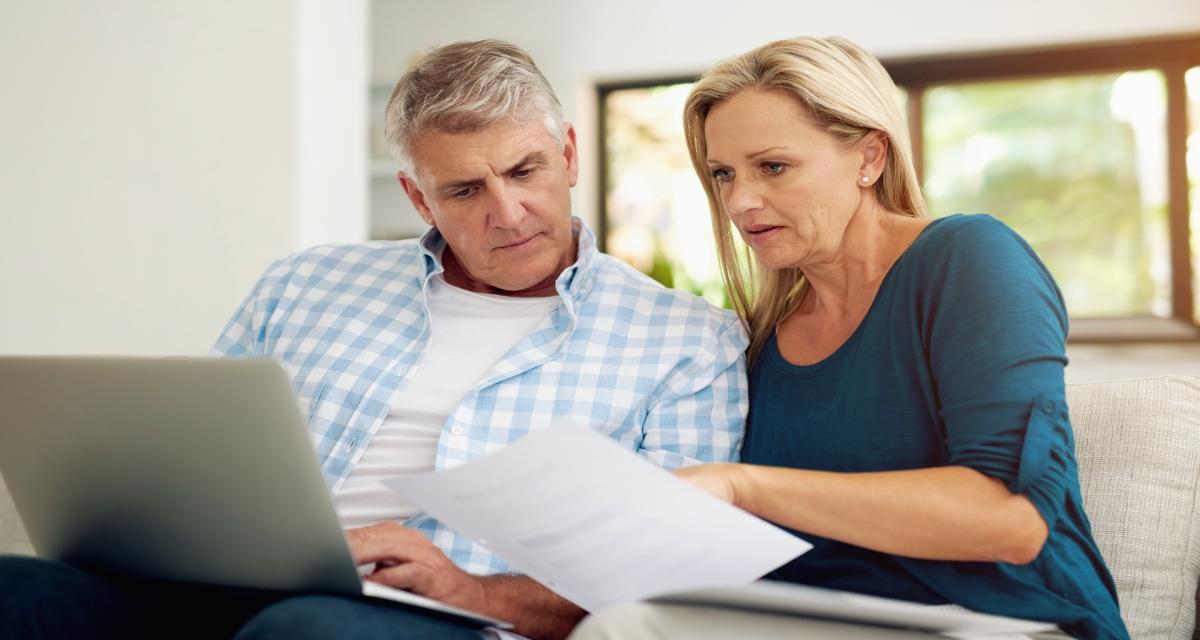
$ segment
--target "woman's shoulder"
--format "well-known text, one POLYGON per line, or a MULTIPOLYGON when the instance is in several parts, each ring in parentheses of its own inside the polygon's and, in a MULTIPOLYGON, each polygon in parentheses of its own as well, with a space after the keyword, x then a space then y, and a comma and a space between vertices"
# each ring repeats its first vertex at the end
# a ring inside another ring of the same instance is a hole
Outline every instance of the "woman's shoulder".
POLYGON ((956 213, 933 220, 919 238, 930 248, 948 250, 961 247, 964 242, 969 246, 997 244, 1008 244, 1014 241, 1025 244, 1023 239, 1011 228, 1000 220, 987 213, 956 213))
POLYGON ((933 220, 913 244, 920 266, 934 270, 980 268, 987 269, 988 265, 1003 265, 1008 268, 1018 264, 1024 264, 1035 269, 1043 268, 1033 249, 1017 232, 1000 220, 988 214, 980 213, 964 214, 958 213, 933 220))
POLYGON ((1012 301, 1014 292, 1039 290, 1058 305, 1062 305, 1061 294, 1049 270, 1026 240, 1005 223, 988 214, 955 214, 932 221, 913 245, 912 274, 922 291, 939 301, 949 295, 968 299, 997 297, 1012 301))

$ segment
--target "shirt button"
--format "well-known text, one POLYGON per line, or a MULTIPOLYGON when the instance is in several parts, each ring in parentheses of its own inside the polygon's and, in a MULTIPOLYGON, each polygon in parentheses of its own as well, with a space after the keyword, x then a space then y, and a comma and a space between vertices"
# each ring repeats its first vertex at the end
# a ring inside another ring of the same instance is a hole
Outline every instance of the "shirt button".
POLYGON ((349 445, 350 448, 354 448, 358 445, 359 440, 357 436, 350 438, 349 445))
POLYGON ((461 436, 464 431, 462 427, 458 425, 453 425, 450 430, 450 433, 455 436, 461 436))
POLYGON ((1045 413, 1052 414, 1054 410, 1054 403, 1050 401, 1046 401, 1042 406, 1042 408, 1045 413))

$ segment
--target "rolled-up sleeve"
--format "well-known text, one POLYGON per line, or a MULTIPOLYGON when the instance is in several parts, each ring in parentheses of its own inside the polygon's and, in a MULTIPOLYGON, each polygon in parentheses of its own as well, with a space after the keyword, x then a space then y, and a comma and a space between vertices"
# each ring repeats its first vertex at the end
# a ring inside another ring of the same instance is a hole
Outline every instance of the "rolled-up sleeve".
POLYGON ((1061 510, 1074 467, 1074 445, 1066 403, 1063 377, 1065 364, 1066 313, 1062 298, 1050 274, 1023 240, 997 220, 982 217, 977 224, 964 225, 942 259, 939 279, 927 289, 923 329, 945 439, 947 464, 969 467, 1004 482, 1011 492, 1027 496, 1051 527, 1061 510))
POLYGON ((660 384, 643 424, 643 440, 639 453, 665 468, 675 468, 699 463, 737 461, 744 431, 745 420, 749 405, 744 354, 748 341, 740 322, 732 318, 719 328, 711 338, 703 341, 705 347, 688 359, 660 384))

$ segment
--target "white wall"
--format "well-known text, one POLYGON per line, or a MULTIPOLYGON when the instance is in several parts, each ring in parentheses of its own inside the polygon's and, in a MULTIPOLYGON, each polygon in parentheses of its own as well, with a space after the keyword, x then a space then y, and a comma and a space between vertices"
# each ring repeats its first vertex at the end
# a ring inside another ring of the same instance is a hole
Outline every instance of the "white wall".
POLYGON ((721 58, 735 55, 773 39, 801 35, 841 35, 884 57, 1200 31, 1200 0, 1011 0, 1007 2, 964 2, 960 0, 910 0, 906 2, 829 2, 813 0, 606 0, 602 2, 561 2, 553 0, 440 0, 435 3, 388 0, 372 0, 372 81, 393 84, 414 56, 432 47, 459 40, 492 37, 510 40, 528 50, 556 89, 568 115, 580 128, 583 168, 574 199, 576 211, 587 220, 595 221, 596 183, 595 82, 698 73, 721 58))
POLYGON ((197 354, 205 352, 233 310, 269 261, 319 238, 360 239, 365 214, 363 169, 365 112, 361 87, 366 74, 365 0, 343 2, 341 11, 285 0, 187 2, 151 0, 3 2, 0 11, 0 203, 0 353, 64 353, 197 354), (332 202, 346 203, 338 219, 328 210, 332 202), (349 162, 349 171, 325 171, 338 162, 349 162), (336 145, 327 141, 338 137, 359 143, 336 145), (325 55, 342 47, 349 53, 325 55))
POLYGON ((356 242, 367 238, 367 145, 368 83, 367 4, 365 0, 296 0, 297 18, 296 22, 295 65, 297 122, 294 131, 297 141, 295 186, 297 227, 295 246, 302 247, 331 242, 356 242))

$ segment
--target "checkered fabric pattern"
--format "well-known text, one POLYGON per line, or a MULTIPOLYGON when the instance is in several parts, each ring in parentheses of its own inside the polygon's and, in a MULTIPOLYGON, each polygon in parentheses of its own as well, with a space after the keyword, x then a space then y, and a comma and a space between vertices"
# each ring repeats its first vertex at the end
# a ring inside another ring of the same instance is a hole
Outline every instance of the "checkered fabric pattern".
MULTIPOLYGON (((562 303, 488 372, 450 415, 439 438, 435 469, 451 468, 499 449, 534 431, 568 419, 586 424, 662 466, 672 468, 695 462, 735 460, 740 445, 748 400, 743 353, 748 341, 737 318, 687 293, 666 289, 620 261, 598 252, 592 232, 577 219, 578 259, 555 282, 562 303)), ((428 282, 443 270, 438 257, 445 242, 434 228, 420 240, 320 246, 277 261, 266 271, 218 339, 212 354, 227 357, 261 357, 277 359, 289 373, 330 487, 337 492, 384 420, 391 400, 418 371, 429 341, 428 282)), ((506 572, 508 566, 481 546, 420 513, 404 524, 422 531, 462 569, 478 574, 506 572)))

